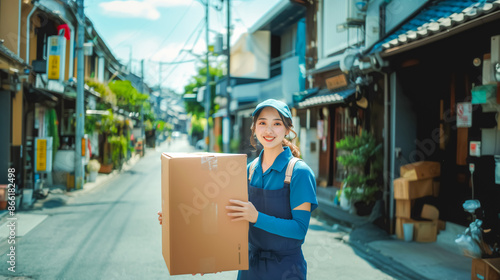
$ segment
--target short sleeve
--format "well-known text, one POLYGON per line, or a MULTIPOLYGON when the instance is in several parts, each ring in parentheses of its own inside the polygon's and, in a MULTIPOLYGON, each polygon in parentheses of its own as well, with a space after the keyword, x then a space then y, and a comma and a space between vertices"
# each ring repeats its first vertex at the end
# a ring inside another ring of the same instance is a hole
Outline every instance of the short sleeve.
POLYGON ((318 204, 316 194, 316 181, 315 176, 311 169, 306 163, 302 161, 298 161, 295 166, 293 172, 290 187, 290 205, 292 210, 298 206, 302 204, 307 202, 311 203, 311 212, 317 208, 318 204))

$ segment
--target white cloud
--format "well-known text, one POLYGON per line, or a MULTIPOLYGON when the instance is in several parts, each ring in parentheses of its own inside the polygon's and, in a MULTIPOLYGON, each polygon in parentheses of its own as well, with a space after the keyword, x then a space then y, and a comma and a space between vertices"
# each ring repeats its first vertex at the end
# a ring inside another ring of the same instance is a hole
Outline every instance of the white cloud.
POLYGON ((186 6, 190 5, 193 1, 194 0, 145 0, 144 2, 150 3, 152 5, 156 7, 163 7, 182 6, 186 6))
POLYGON ((148 0, 140 1, 132 0, 122 1, 116 0, 114 1, 100 3, 99 5, 104 11, 108 16, 125 17, 144 18, 152 20, 156 20, 160 17, 160 13, 157 9, 163 7, 184 6, 192 4, 192 0, 148 0))
POLYGON ((104 11, 107 15, 121 17, 126 17, 145 18, 155 20, 159 18, 160 14, 156 8, 151 4, 146 2, 132 1, 112 1, 110 2, 100 3, 99 5, 104 11))

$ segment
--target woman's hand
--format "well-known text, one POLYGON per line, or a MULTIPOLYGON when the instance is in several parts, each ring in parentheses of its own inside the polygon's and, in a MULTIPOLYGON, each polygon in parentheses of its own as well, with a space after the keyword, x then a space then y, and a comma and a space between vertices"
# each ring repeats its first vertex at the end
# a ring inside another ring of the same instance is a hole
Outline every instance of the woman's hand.
POLYGON ((158 213, 158 219, 161 226, 162 224, 162 213, 163 212, 159 211, 158 211, 157 215, 158 213))
POLYGON ((252 223, 256 223, 258 217, 258 213, 259 213, 251 202, 245 202, 243 201, 230 199, 229 202, 237 205, 226 206, 226 209, 233 211, 229 213, 226 215, 234 217, 231 221, 235 221, 246 220, 252 223))

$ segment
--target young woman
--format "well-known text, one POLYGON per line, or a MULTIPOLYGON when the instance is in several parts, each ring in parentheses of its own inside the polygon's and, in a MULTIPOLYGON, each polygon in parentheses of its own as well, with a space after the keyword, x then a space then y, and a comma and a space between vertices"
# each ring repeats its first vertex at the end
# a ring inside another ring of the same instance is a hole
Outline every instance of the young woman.
MULTIPOLYGON (((238 279, 306 279, 307 267, 301 248, 308 228, 311 213, 317 206, 315 176, 309 167, 302 161, 295 161, 300 155, 298 148, 285 138, 291 133, 296 134, 293 129, 291 112, 285 103, 273 99, 269 99, 259 104, 253 112, 252 134, 263 145, 263 150, 255 161, 249 164, 247 168, 249 176, 249 202, 230 200, 232 205, 226 208, 231 212, 227 214, 233 217, 233 221, 246 220, 250 222, 249 237, 249 255, 250 265, 249 270, 239 272, 238 279)), ((255 141, 252 136, 251 141, 255 148, 255 141)))
MULTIPOLYGON (((300 154, 298 148, 285 138, 291 133, 296 134, 293 129, 291 112, 286 104, 277 100, 269 99, 257 105, 253 113, 252 135, 251 142, 256 147, 254 136, 264 148, 259 157, 247 166, 247 174, 249 174, 249 201, 230 200, 230 205, 226 207, 233 221, 239 221, 244 220, 250 222, 249 237, 249 270, 239 271, 237 279, 244 280, 271 279, 306 279, 307 265, 301 250, 301 246, 304 241, 312 211, 317 207, 316 188, 316 181, 313 171, 302 161, 297 161, 300 154)), ((162 215, 159 211, 159 220, 161 224, 162 215)))

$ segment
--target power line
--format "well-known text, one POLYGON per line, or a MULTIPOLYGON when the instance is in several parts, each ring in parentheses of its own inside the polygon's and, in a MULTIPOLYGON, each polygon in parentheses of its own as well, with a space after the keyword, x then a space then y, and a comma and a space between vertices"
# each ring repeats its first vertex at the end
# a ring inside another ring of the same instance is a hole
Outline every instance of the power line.
POLYGON ((189 11, 192 6, 194 2, 193 0, 190 5, 186 10, 183 15, 182 15, 180 19, 174 26, 171 30, 170 32, 165 38, 159 45, 158 49, 149 56, 148 59, 152 57, 154 55, 160 50, 162 46, 170 37, 176 29, 177 27, 186 15, 188 11, 189 11))
MULTIPOLYGON (((200 29, 196 38, 193 44, 193 48, 194 47, 199 39, 199 38, 201 35, 203 31, 203 29, 200 29)), ((177 68, 178 64, 176 64, 167 75, 164 79, 163 77, 164 80, 169 78, 168 77, 174 72, 174 70, 177 68)), ((181 49, 181 50, 185 49, 186 45, 187 45, 187 41, 186 43, 181 49)), ((203 22, 203 19, 202 20, 203 22)), ((185 54, 184 55, 185 57, 185 54)))

